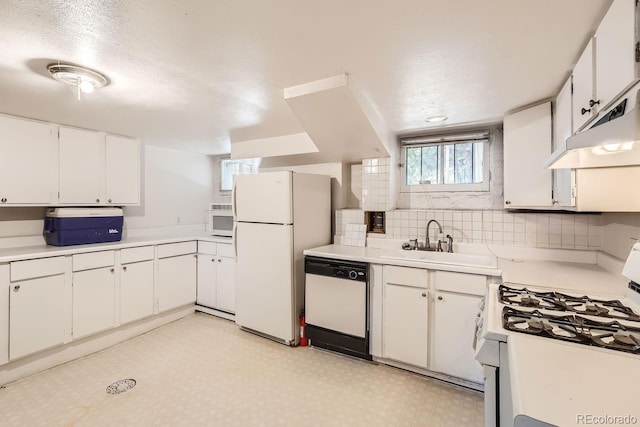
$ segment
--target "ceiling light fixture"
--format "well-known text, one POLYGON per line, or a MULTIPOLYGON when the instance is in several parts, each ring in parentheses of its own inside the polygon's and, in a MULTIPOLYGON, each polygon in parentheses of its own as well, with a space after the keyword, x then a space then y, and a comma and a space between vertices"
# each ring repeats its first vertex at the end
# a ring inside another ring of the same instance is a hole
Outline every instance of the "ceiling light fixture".
POLYGON ((441 116, 434 116, 428 117, 424 120, 427 122, 432 123, 437 123, 445 121, 449 118, 448 117, 443 115, 439 115, 441 116))
POLYGON ((76 65, 60 63, 48 64, 47 69, 53 78, 58 81, 66 84, 76 92, 79 101, 81 92, 86 93, 91 93, 96 89, 106 86, 109 82, 106 76, 96 71, 76 65))

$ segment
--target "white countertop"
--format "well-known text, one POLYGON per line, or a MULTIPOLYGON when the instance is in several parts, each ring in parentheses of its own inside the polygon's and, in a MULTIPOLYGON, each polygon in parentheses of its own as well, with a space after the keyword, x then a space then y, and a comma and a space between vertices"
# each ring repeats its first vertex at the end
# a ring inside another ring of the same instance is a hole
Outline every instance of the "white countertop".
POLYGON ((199 235, 176 236, 174 235, 168 236, 164 235, 127 238, 117 242, 87 244, 83 245, 59 246, 42 245, 0 249, 0 263, 28 259, 56 256, 72 255, 73 254, 108 250, 121 249, 131 247, 172 243, 197 240, 221 243, 232 243, 231 238, 201 234, 199 235))
POLYGON ((583 292, 587 294, 603 294, 625 296, 628 282, 619 274, 610 271, 597 264, 570 262, 531 260, 509 260, 500 258, 497 265, 502 271, 503 282, 526 285, 532 287, 546 287, 561 291, 583 292))
POLYGON ((640 356, 611 350, 599 349, 581 345, 563 343, 561 341, 515 333, 509 335, 508 347, 514 415, 516 419, 515 426, 522 425, 517 423, 524 420, 523 414, 534 419, 559 426, 588 425, 586 421, 580 422, 579 415, 607 416, 635 416, 640 423, 640 406, 636 395, 633 390, 640 382, 640 356))
POLYGON ((418 261, 383 258, 390 254, 397 253, 397 249, 388 249, 368 247, 345 246, 343 245, 334 244, 304 250, 304 255, 316 256, 320 257, 344 260, 358 261, 379 264, 383 264, 403 266, 409 267, 441 270, 493 276, 500 276, 501 272, 498 268, 484 268, 475 266, 418 261))

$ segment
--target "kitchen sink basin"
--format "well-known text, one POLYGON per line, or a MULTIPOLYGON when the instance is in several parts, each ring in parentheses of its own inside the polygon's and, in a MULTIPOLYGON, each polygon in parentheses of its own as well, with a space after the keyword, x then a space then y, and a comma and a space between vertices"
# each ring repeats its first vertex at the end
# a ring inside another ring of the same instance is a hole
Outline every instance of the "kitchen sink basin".
POLYGON ((428 251, 404 250, 394 250, 392 251, 386 251, 379 258, 433 263, 460 265, 487 268, 497 268, 497 260, 495 256, 482 254, 455 253, 428 251))

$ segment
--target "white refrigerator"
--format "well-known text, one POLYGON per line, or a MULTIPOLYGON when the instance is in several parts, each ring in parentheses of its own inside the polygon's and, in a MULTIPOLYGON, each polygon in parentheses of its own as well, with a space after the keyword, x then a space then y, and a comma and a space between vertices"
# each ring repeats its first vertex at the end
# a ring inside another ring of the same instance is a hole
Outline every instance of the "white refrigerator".
POLYGON ((236 255, 236 306, 235 321, 240 327, 289 345, 297 345, 299 337, 299 317, 304 305, 304 249, 330 244, 331 238, 331 184, 329 176, 297 173, 286 171, 279 171, 235 176, 232 198, 233 202, 234 226, 233 236, 236 255))

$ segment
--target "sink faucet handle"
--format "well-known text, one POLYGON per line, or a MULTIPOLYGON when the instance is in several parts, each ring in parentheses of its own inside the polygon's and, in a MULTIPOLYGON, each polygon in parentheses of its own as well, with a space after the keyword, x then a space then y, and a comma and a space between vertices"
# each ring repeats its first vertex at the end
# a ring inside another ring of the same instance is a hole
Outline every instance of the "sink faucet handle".
POLYGON ((411 248, 415 250, 416 249, 418 248, 418 240, 416 239, 410 239, 409 241, 411 244, 411 248))
POLYGON ((446 237, 448 241, 447 244, 447 250, 449 253, 453 253, 453 237, 449 234, 447 234, 446 237))

